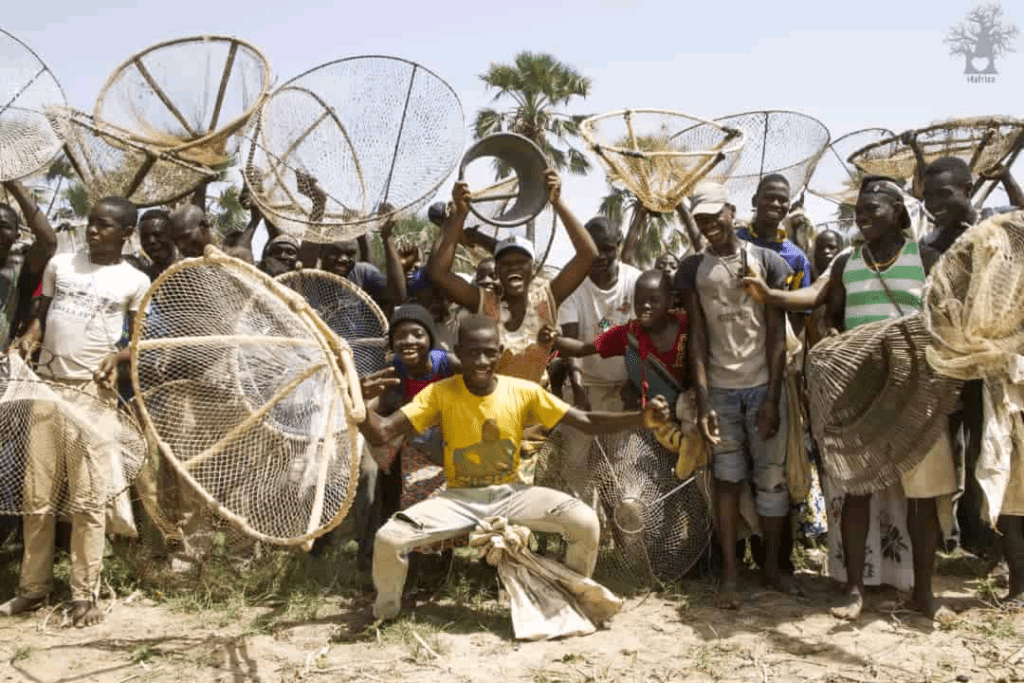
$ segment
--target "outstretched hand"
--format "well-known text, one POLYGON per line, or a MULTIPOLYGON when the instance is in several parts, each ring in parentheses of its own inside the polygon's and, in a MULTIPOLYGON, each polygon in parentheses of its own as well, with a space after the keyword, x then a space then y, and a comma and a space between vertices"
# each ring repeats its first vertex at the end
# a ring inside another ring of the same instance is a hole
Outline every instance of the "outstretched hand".
POLYGON ((360 383, 362 393, 364 401, 369 401, 380 396, 389 388, 398 386, 401 382, 398 376, 397 371, 394 367, 389 367, 361 378, 360 383))
POLYGON ((760 301, 766 300, 769 291, 769 287, 762 277, 755 270, 749 269, 747 275, 741 279, 741 286, 754 298, 760 301))
POLYGON ((1009 174, 1009 169, 1004 165, 998 163, 980 173, 981 178, 988 180, 1001 181, 1009 174))
POLYGON ((659 395, 648 401, 643 411, 643 418, 644 426, 652 429, 670 421, 672 417, 671 407, 663 396, 659 395))

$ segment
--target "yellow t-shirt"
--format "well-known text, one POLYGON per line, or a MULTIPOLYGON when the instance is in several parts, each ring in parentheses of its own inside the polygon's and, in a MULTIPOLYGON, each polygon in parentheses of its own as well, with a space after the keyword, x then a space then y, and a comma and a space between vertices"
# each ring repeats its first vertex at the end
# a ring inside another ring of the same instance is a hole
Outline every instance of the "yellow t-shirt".
POLYGON ((497 374, 497 387, 488 396, 477 396, 468 391, 461 374, 429 385, 419 392, 412 401, 401 408, 415 429, 421 433, 432 426, 440 425, 445 438, 444 454, 446 479, 449 488, 478 487, 516 482, 520 460, 519 453, 524 425, 540 423, 550 430, 562 419, 570 406, 533 382, 497 374))

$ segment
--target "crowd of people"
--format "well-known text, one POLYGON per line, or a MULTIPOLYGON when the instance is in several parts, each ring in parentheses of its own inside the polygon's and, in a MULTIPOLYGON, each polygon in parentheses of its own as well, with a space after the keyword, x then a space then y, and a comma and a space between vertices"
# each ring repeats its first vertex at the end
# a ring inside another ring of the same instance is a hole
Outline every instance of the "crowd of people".
MULTIPOLYGON (((457 182, 450 202, 433 205, 428 215, 441 232, 428 252, 395 239, 391 221, 382 227, 383 271, 369 262, 367 238, 320 245, 305 243, 278 231, 242 193, 251 217, 246 229, 223 236, 219 248, 273 276, 301 268, 318 268, 345 278, 368 294, 388 316, 389 368, 361 379, 368 407, 354 516, 360 569, 371 570, 377 594, 374 617, 390 620, 400 614, 410 555, 449 551, 451 544, 491 516, 566 540, 565 566, 587 578, 594 572, 602 536, 600 512, 567 492, 532 484, 527 463, 554 428, 568 427, 590 435, 652 429, 666 450, 681 453, 698 442, 715 481, 710 499, 721 562, 718 605, 733 610, 743 603, 739 568, 747 542, 768 589, 796 594, 790 557, 792 543, 827 533, 829 574, 845 585, 845 599, 831 611, 838 619, 859 619, 866 585, 887 584, 911 593, 910 606, 935 619, 946 615, 932 592, 933 555, 952 537, 973 553, 1000 553, 1009 564, 1009 601, 1024 602, 1024 520, 1011 505, 994 532, 981 522, 980 499, 972 474, 981 448, 983 418, 978 387, 968 382, 947 431, 918 466, 897 485, 864 496, 847 493, 819 467, 829 456, 810 437, 802 365, 805 352, 823 339, 870 323, 918 313, 928 272, 942 253, 982 218, 970 203, 974 179, 966 162, 944 157, 921 167, 911 189, 886 177, 864 177, 855 204, 856 236, 848 245, 838 232, 824 231, 800 245, 786 232, 795 197, 784 175, 765 175, 753 197, 731 197, 725 185, 703 182, 678 210, 692 233, 688 254, 664 253, 648 271, 621 261, 622 232, 602 216, 581 223, 563 200, 558 174, 547 172, 549 200, 573 247, 572 257, 550 280, 537 275, 535 246, 520 236, 496 240, 466 225, 470 189, 457 182), (786 463, 806 457, 821 479, 804 500, 792 500, 786 463), (472 277, 452 271, 460 245, 482 256, 472 277), (755 214, 748 226, 737 222, 736 203, 751 201, 755 214), (261 223, 269 236, 258 259, 251 249, 261 223), (696 428, 689 433, 680 420, 690 405, 696 428), (795 423, 805 437, 797 449, 791 436, 795 423)), ((199 257, 215 237, 209 215, 193 204, 141 213, 124 198, 102 198, 90 208, 84 252, 55 255, 56 235, 24 186, 5 182, 34 238, 18 244, 21 216, 10 207, 0 205, 0 342, 35 364, 46 381, 84 390, 114 409, 128 353, 125 336, 150 284, 179 259, 199 257), (137 227, 144 258, 125 259, 123 246, 137 227)), ((47 491, 63 475, 73 498, 95 496, 69 455, 30 447, 28 471, 40 495, 27 497, 23 518, 24 553, 18 594, 0 606, 0 614, 13 615, 40 606, 52 590, 55 516, 47 491)), ((95 624, 105 528, 102 508, 73 515, 71 549, 72 618, 77 626, 95 624)), ((1006 172, 1007 196, 1022 208, 1024 200, 1006 172)), ((332 540, 326 535, 312 549, 317 553, 332 540)))

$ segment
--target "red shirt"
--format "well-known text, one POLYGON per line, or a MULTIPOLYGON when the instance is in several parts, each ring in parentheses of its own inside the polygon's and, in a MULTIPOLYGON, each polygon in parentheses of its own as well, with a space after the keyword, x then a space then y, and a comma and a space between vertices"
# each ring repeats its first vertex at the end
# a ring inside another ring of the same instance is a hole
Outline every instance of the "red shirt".
POLYGON ((594 344, 600 356, 604 358, 624 356, 628 345, 628 337, 631 333, 637 340, 642 361, 646 361, 647 357, 652 353, 664 364, 683 387, 688 386, 687 338, 688 334, 688 322, 685 311, 671 314, 679 319, 679 328, 673 348, 665 352, 659 352, 647 332, 635 318, 624 325, 612 327, 595 339, 594 344))

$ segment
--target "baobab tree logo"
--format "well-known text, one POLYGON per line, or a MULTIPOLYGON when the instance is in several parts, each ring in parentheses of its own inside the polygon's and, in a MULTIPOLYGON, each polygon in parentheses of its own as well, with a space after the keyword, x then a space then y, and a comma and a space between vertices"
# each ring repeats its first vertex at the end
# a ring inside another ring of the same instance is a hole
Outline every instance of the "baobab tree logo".
POLYGON ((1010 52, 1015 52, 1014 43, 1019 34, 1019 29, 1005 17, 1001 6, 997 1, 976 6, 967 13, 961 22, 950 29, 944 41, 950 47, 950 56, 961 56, 964 61, 964 72, 969 82, 994 82, 997 72, 995 60, 1010 52))

